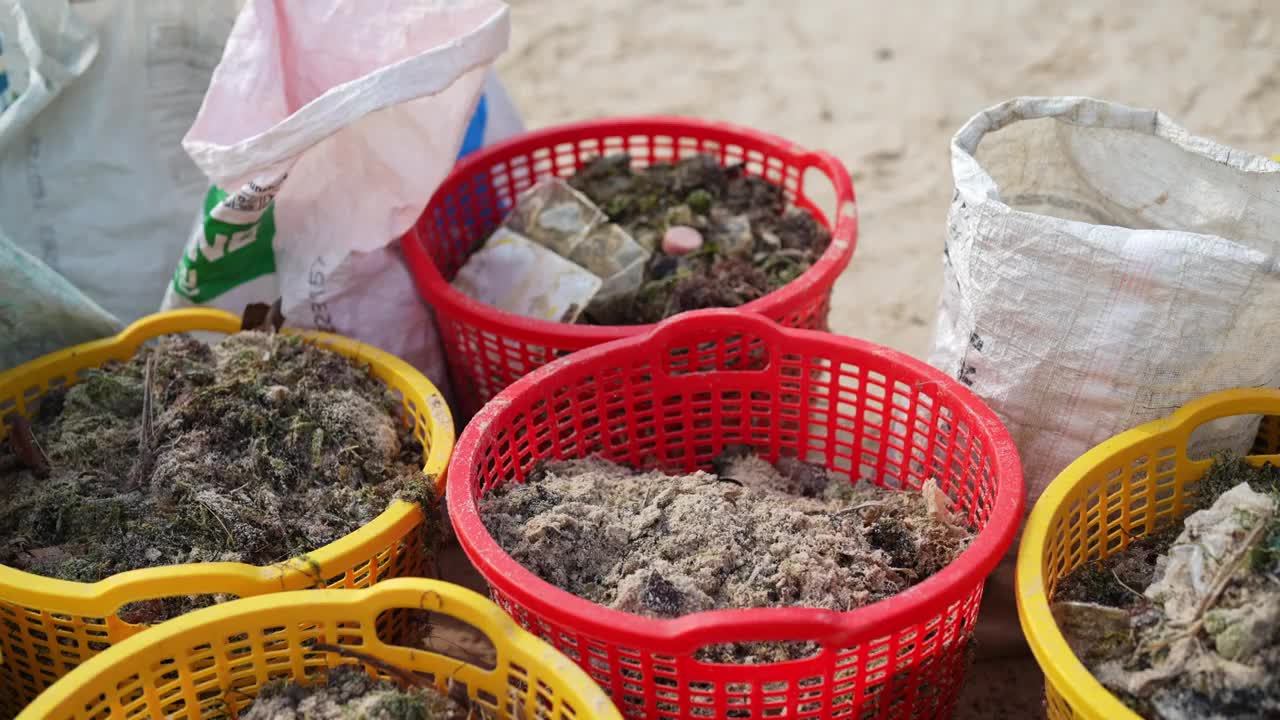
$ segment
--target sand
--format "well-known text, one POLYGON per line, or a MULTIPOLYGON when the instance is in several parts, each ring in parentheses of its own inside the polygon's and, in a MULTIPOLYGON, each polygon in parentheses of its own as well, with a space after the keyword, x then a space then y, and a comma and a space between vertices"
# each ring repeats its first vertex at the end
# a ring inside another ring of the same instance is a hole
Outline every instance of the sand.
POLYGON ((1103 0, 1079 0, 1065 5, 1044 0, 1008 0, 980 3, 875 2, 871 0, 729 1, 592 0, 588 2, 513 0, 513 44, 498 64, 502 78, 531 128, 582 118, 633 113, 687 114, 730 121, 776 133, 803 145, 833 152, 850 168, 857 190, 861 229, 855 258, 837 288, 831 329, 921 355, 927 352, 940 284, 944 221, 952 192, 948 141, 974 113, 1015 95, 1089 95, 1163 111, 1194 132, 1254 152, 1280 152, 1280 5, 1268 0, 1107 3, 1103 0))
MULTIPOLYGON (((1018 0, 978 3, 875 2, 871 0, 807 0, 799 4, 765 0, 598 0, 570 3, 545 0, 513 0, 513 45, 498 65, 504 81, 531 128, 588 117, 646 113, 685 114, 730 121, 779 134, 802 145, 831 151, 849 167, 856 185, 861 227, 855 259, 837 286, 831 317, 832 331, 874 340, 922 357, 928 350, 941 277, 941 249, 952 184, 949 163, 949 138, 974 113, 1015 95, 1086 95, 1162 110, 1191 131, 1252 152, 1280 153, 1280 4, 1269 0, 1141 2, 1018 0)), ((958 718, 1027 718, 1040 716, 1040 680, 1030 659, 983 662, 972 671, 958 718)))

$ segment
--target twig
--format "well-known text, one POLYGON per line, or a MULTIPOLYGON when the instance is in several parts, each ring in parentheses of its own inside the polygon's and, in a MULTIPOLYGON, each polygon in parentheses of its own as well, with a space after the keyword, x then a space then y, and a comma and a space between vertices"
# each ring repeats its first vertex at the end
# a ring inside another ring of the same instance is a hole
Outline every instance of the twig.
POLYGON ((150 354, 147 360, 144 377, 142 419, 139 431, 139 440, 138 455, 130 473, 130 483, 135 487, 139 486, 149 478, 154 458, 154 408, 153 389, 155 354, 150 354))
POLYGON ((883 507, 887 506, 887 503, 883 501, 869 501, 860 504, 839 510, 834 514, 841 516, 853 514, 861 510, 876 507, 883 507))
POLYGON ((1224 564, 1220 568, 1209 591, 1197 606, 1193 620, 1179 632, 1138 649, 1141 653, 1149 655, 1167 647, 1180 640, 1195 636, 1203 626, 1205 613, 1209 610, 1229 585, 1231 579, 1255 544, 1269 527, 1269 517, 1260 519, 1224 564))
POLYGON ((29 423, 26 418, 19 415, 13 418, 10 427, 9 445, 19 463, 33 471, 37 478, 44 479, 51 475, 52 468, 48 458, 36 439, 29 423))
POLYGON ((235 545, 235 537, 215 510, 206 502, 197 499, 196 502, 217 521, 226 534, 229 542, 229 547, 235 545))
POLYGON ((407 687, 424 688, 434 688, 434 685, 428 683, 411 672, 374 656, 341 646, 322 643, 314 643, 310 649, 322 652, 329 652, 365 663, 397 678, 407 687))
POLYGON ((142 418, 142 423, 140 429, 140 446, 145 452, 150 453, 154 440, 153 394, 154 366, 155 354, 149 355, 145 367, 142 418))
POLYGON ((1145 602, 1146 598, 1144 595, 1125 583, 1116 572, 1113 567, 1110 572, 1115 580, 1120 586, 1136 596, 1141 600, 1145 602))
POLYGON ((1175 642, 1195 636, 1199 631, 1203 624, 1203 619, 1198 619, 1183 630, 1149 644, 1136 648, 1131 660, 1135 660, 1142 655, 1151 655, 1170 646, 1175 642))
MULTIPOLYGON (((315 642, 310 648, 315 651, 329 652, 359 661, 376 668, 396 678, 407 688, 414 688, 436 690, 434 684, 405 669, 370 655, 346 647, 315 642)), ((487 713, 462 692, 459 698, 454 690, 462 691, 462 686, 454 684, 452 675, 449 680, 450 688, 449 696, 467 712, 467 718, 477 717, 475 713, 480 712, 479 719, 487 718, 487 713)), ((455 669, 455 672, 465 666, 465 663, 455 669)))

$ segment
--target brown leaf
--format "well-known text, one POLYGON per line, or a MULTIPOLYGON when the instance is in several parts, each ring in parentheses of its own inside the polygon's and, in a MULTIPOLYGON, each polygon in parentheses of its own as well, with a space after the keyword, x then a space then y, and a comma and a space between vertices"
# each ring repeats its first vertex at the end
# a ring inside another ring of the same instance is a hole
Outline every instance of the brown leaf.
POLYGON ((17 415, 10 424, 9 444, 12 452, 22 465, 30 469, 39 478, 43 479, 49 476, 52 468, 47 456, 39 445, 26 418, 17 415))

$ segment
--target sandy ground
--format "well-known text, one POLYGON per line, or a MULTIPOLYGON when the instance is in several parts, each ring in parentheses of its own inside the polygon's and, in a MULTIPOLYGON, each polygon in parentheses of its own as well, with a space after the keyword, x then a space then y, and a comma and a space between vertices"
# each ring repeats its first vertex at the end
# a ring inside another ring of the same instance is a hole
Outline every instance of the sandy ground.
POLYGON ((837 155, 851 171, 857 191, 862 230, 853 262, 837 288, 832 329, 922 355, 927 351, 939 288, 944 221, 952 190, 948 144, 953 133, 974 113, 1015 95, 1088 95, 1162 110, 1192 131, 1247 150, 1280 152, 1280 4, 1270 0, 1139 2, 1009 0, 957 3, 857 0, 670 0, 591 0, 584 2, 513 0, 513 45, 500 63, 501 75, 531 128, 588 117, 634 113, 689 114, 752 126, 837 155))
MULTIPOLYGON (((833 330, 883 343, 921 356, 928 350, 940 282, 942 237, 952 188, 948 144, 953 133, 974 113, 1015 95, 1088 95, 1162 110, 1193 132, 1254 152, 1280 152, 1280 4, 1270 0, 1139 2, 1007 0, 964 3, 878 2, 871 0, 721 0, 591 0, 587 2, 513 0, 513 45, 500 64, 501 75, 531 128, 596 116, 642 113, 687 114, 752 126, 838 155, 851 171, 857 190, 861 230, 855 258, 838 285, 831 320, 833 330)), ((1041 679, 1031 658, 981 663, 971 672, 957 718, 1033 718, 1041 715, 1041 679)))

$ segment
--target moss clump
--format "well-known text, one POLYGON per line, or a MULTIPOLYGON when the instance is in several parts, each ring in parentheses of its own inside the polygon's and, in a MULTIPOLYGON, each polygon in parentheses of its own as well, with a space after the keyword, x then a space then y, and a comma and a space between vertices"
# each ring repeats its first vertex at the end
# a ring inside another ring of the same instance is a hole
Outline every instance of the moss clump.
POLYGON ((1194 494, 1194 504, 1197 509, 1211 506, 1222 494, 1243 482, 1247 482, 1251 488, 1259 492, 1276 494, 1280 492, 1280 469, 1268 462, 1260 467, 1252 465, 1242 458, 1223 455, 1218 457, 1195 487, 1194 494))
POLYGON ((717 307, 735 307, 757 299, 795 279, 816 262, 832 240, 829 231, 805 209, 788 206, 783 188, 762 178, 748 175, 742 165, 723 167, 712 155, 697 155, 672 163, 656 163, 644 169, 633 168, 630 156, 622 154, 596 158, 585 165, 568 182, 584 194, 637 241, 654 252, 639 290, 591 307, 579 322, 622 325, 652 323, 684 311, 717 307), (661 237, 671 226, 693 226, 705 240, 701 249, 684 257, 668 256, 661 252, 661 237))
MULTIPOLYGON (((0 475, 0 563, 52 577, 89 583, 126 570, 185 562, 234 561, 265 565, 302 555, 354 531, 381 513, 394 498, 433 503, 434 494, 421 473, 421 447, 401 420, 399 401, 362 366, 292 336, 249 332, 234 335, 212 347, 185 336, 168 336, 125 363, 110 363, 68 389, 46 396, 34 418, 33 433, 49 457, 54 471, 46 480, 25 469, 0 475), (148 397, 153 411, 149 434, 142 421, 148 397)), ((128 619, 149 623, 174 610, 191 609, 180 602, 173 607, 145 603, 128 619)))
POLYGON ((431 688, 416 688, 402 689, 392 682, 375 680, 357 666, 344 666, 331 670, 323 681, 304 686, 293 682, 278 682, 265 685, 251 706, 240 716, 242 720, 371 720, 466 720, 470 715, 469 710, 431 688))
POLYGON ((1087 602, 1120 608, 1130 608, 1142 602, 1141 594, 1154 580, 1158 558, 1166 553, 1181 531, 1181 525, 1174 524, 1135 540, 1123 551, 1101 561, 1087 563, 1060 581, 1054 599, 1062 601, 1087 602))

